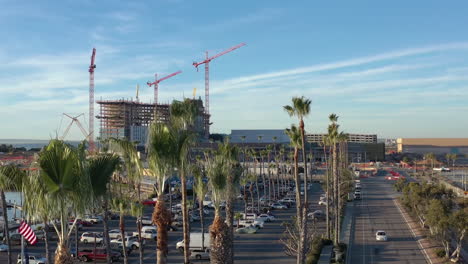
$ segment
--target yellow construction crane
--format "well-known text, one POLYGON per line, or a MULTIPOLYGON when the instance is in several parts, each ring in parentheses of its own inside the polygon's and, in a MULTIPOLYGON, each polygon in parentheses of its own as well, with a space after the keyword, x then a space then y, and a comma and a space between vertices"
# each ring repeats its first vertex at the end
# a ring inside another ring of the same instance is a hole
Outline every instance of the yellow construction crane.
POLYGON ((193 88, 193 99, 195 99, 196 95, 196 88, 193 88))

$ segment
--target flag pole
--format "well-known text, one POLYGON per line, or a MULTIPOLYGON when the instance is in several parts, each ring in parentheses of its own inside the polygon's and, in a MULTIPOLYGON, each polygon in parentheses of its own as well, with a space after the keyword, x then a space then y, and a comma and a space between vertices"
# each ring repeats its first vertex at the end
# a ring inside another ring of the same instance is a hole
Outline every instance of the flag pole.
MULTIPOLYGON (((24 237, 25 236, 21 235, 21 262, 22 264, 26 264, 27 263, 25 259, 25 252, 24 241, 24 237)), ((21 207, 20 214, 21 218, 21 222, 23 222, 24 221, 23 216, 23 195, 22 191, 20 194, 21 207)))

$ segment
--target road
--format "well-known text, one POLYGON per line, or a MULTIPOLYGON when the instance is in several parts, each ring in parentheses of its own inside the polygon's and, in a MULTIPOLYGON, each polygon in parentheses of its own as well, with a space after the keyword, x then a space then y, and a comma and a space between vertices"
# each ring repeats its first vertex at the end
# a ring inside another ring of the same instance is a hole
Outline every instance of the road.
POLYGON ((405 263, 412 264, 427 263, 424 256, 406 223, 403 217, 394 203, 395 192, 392 186, 393 181, 389 181, 384 178, 386 171, 380 171, 377 175, 373 177, 361 179, 362 193, 362 201, 356 201, 354 206, 353 225, 351 229, 350 256, 350 260, 348 263, 358 264, 375 263, 405 263), (382 230, 386 231, 389 239, 385 242, 376 241, 375 234, 377 230, 382 230))
MULTIPOLYGON (((295 213, 294 207, 286 210, 277 210, 273 212, 277 220, 270 223, 266 223, 264 228, 259 230, 257 234, 235 234, 235 262, 241 264, 280 263, 284 264, 295 263, 295 258, 288 256, 284 253, 283 246, 279 241, 284 229, 280 224, 285 221, 289 221, 295 213)), ((183 255, 176 250, 176 243, 182 239, 182 227, 179 231, 169 231, 169 248, 168 263, 183 263, 183 255)), ((319 209, 324 210, 323 206, 317 204, 320 196, 323 192, 318 184, 314 184, 309 192, 309 198, 312 211, 319 209)), ((147 241, 144 250, 144 263, 155 263, 156 255, 156 245, 155 241, 147 241)), ((34 246, 27 247, 29 252, 44 255, 44 242, 40 241, 34 246)), ((125 220, 126 231, 132 232, 136 230, 136 225, 135 218, 127 216, 125 220)), ((79 233, 92 231, 103 232, 103 223, 89 227, 85 227, 79 233)), ((139 250, 134 250, 129 257, 129 263, 139 263, 139 250)), ((190 224, 192 232, 200 232, 200 222, 195 222, 190 224)), ((213 221, 213 211, 204 219, 206 228, 213 221)), ((238 200, 235 207, 235 211, 243 212, 243 204, 242 200, 238 200)), ((20 252, 20 247, 16 245, 12 247, 14 261, 20 252)), ((324 221, 317 223, 317 233, 324 233, 324 221)), ((118 220, 109 220, 110 229, 118 229, 118 220)), ((6 252, 0 252, 0 263, 6 263, 7 256, 6 252)), ((152 211, 152 207, 145 207, 144 216, 151 216, 152 211)), ((79 248, 93 248, 92 244, 87 245, 80 243, 79 248)), ((56 242, 52 241, 50 247, 52 254, 56 247, 56 242)), ((207 260, 199 261, 194 260, 193 263, 210 263, 207 260)), ((71 239, 74 240, 74 234, 71 239)))

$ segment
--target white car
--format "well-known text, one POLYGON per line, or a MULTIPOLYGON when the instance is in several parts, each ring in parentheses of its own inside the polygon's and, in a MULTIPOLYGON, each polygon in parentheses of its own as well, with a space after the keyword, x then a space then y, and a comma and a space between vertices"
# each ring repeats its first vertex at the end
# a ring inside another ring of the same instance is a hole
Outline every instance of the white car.
POLYGON ((387 239, 387 235, 385 231, 380 230, 376 232, 376 241, 387 241, 388 237, 387 239))
POLYGON ((103 220, 102 216, 92 216, 88 215, 86 216, 85 216, 83 220, 89 222, 93 223, 94 224, 102 223, 103 221, 103 220))
POLYGON ((321 199, 318 203, 318 205, 327 205, 327 200, 325 199, 321 199))
POLYGON ((261 220, 257 218, 256 220, 246 219, 248 220, 239 220, 239 227, 243 227, 252 226, 258 228, 263 228, 264 226, 264 221, 261 220))
POLYGON ((273 209, 285 209, 289 208, 285 205, 278 203, 272 203, 271 205, 270 203, 270 207, 273 209))
MULTIPOLYGON (((43 257, 37 254, 29 253, 28 254, 28 260, 29 264, 46 264, 47 262, 46 258, 43 257)), ((18 254, 17 260, 17 264, 21 264, 22 262, 21 258, 21 254, 18 254)))
POLYGON ((267 214, 262 214, 258 215, 257 219, 259 219, 266 222, 270 222, 275 220, 275 217, 271 215, 267 214))
POLYGON ((209 260, 210 258, 210 254, 209 249, 201 250, 203 249, 192 249, 190 254, 190 258, 193 259, 201 260, 204 259, 209 260))
POLYGON ((4 252, 8 251, 8 245, 1 243, 0 244, 0 252, 4 252))
MULTIPOLYGON (((121 231, 118 229, 114 229, 109 231, 109 238, 112 239, 117 239, 121 237, 121 231)), ((125 235, 130 236, 130 233, 129 232, 125 232, 125 235)))
POLYGON ((143 216, 141 220, 141 224, 144 225, 150 225, 154 224, 152 222, 152 217, 149 217, 143 216))
MULTIPOLYGON (((140 246, 140 244, 137 237, 135 236, 128 236, 126 237, 125 238, 125 246, 130 248, 133 250, 135 250, 139 248, 140 246)), ((110 243, 113 243, 123 245, 123 241, 120 237, 119 239, 115 239, 110 241, 110 243)), ((142 244, 144 245, 145 244, 145 240, 142 240, 142 244)))
POLYGON ((103 238, 101 234, 97 233, 90 232, 86 232, 82 234, 80 238, 80 242, 87 244, 88 243, 94 243, 95 240, 96 242, 97 243, 101 243, 103 242, 103 238))

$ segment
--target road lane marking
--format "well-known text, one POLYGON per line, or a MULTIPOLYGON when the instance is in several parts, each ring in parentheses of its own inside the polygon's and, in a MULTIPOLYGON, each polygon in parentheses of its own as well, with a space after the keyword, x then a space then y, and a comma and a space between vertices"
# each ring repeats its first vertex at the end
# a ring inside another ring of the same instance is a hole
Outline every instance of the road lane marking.
POLYGON ((405 215, 402 211, 400 207, 396 202, 394 198, 393 201, 395 205, 398 209, 400 213, 403 217, 406 223, 414 238, 418 243, 418 245, 420 249, 425 257, 427 262, 429 262, 430 264, 434 264, 433 263, 431 259, 428 255, 425 249, 422 245, 419 238, 418 240, 416 236, 416 235, 413 230, 409 224, 409 223, 405 215))

